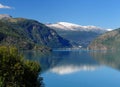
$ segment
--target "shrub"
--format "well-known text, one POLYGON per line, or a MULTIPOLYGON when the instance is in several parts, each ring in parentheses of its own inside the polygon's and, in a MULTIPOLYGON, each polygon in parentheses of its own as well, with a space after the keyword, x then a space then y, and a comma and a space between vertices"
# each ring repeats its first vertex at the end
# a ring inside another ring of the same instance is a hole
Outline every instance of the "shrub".
POLYGON ((40 87, 42 85, 41 81, 42 83, 42 79, 40 76, 39 79, 40 80, 38 83, 38 77, 40 70, 40 65, 39 63, 27 60, 24 59, 22 55, 19 54, 18 50, 14 47, 12 47, 0 46, 0 87, 40 87))

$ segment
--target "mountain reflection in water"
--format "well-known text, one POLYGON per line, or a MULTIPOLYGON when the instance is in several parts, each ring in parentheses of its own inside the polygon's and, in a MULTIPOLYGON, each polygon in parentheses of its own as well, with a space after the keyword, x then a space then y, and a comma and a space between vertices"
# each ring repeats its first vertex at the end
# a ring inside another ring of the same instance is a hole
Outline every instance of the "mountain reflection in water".
POLYGON ((91 71, 95 70, 98 66, 91 66, 87 65, 89 66, 85 65, 77 66, 71 65, 68 65, 64 66, 57 66, 53 68, 52 68, 48 71, 50 71, 54 73, 60 74, 61 75, 68 74, 80 71, 91 71))
POLYGON ((90 58, 89 52, 79 51, 75 52, 77 51, 53 51, 52 53, 45 55, 43 55, 41 56, 38 50, 37 52, 31 51, 27 51, 29 52, 25 52, 25 56, 31 60, 38 61, 40 62, 42 69, 43 74, 45 72, 49 72, 56 73, 62 75, 67 74, 74 73, 78 71, 92 71, 96 69, 100 66, 98 62, 91 57, 90 58))
POLYGON ((72 50, 56 50, 51 53, 43 55, 41 55, 39 51, 29 51, 24 52, 24 54, 28 59, 40 62, 42 69, 42 71, 41 76, 43 77, 45 85, 45 87, 120 87, 120 71, 119 73, 120 67, 120 52, 100 51, 92 51, 76 50, 78 51, 72 50))
POLYGON ((115 69, 120 70, 120 51, 105 51, 101 52, 103 51, 97 52, 98 51, 94 52, 90 52, 90 54, 95 60, 99 62, 99 64, 107 66, 115 69))

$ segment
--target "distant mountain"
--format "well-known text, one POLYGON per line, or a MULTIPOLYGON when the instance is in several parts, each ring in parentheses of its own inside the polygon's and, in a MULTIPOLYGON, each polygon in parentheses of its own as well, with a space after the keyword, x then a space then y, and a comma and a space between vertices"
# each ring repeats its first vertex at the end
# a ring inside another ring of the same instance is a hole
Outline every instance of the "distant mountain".
POLYGON ((65 39, 61 37, 52 29, 37 21, 29 19, 21 18, 12 18, 11 16, 5 15, 0 15, 1 18, 0 23, 0 45, 14 45, 20 47, 18 48, 26 49, 30 49, 34 48, 38 46, 44 46, 42 45, 47 46, 53 48, 72 47, 71 46, 71 45, 68 40, 65 39))
POLYGON ((115 30, 114 30, 106 33, 102 35, 97 38, 90 44, 89 49, 96 50, 120 50, 120 28, 115 30))
POLYGON ((84 26, 76 24, 65 22, 57 22, 59 23, 51 24, 46 24, 47 26, 57 30, 62 30, 71 31, 69 30, 74 31, 91 31, 99 33, 103 33, 107 31, 111 31, 111 29, 105 29, 95 26, 90 25, 88 26, 84 26))
POLYGON ((91 41, 100 35, 106 32, 112 30, 110 29, 104 29, 99 27, 93 26, 84 26, 76 24, 65 22, 57 22, 59 23, 51 24, 47 24, 45 25, 57 31, 58 34, 67 39, 71 41, 71 43, 75 46, 79 46, 79 47, 83 46, 81 47, 85 48, 89 45, 91 41))
POLYGON ((13 17, 7 14, 1 14, 0 17, 0 19, 11 18, 13 17))

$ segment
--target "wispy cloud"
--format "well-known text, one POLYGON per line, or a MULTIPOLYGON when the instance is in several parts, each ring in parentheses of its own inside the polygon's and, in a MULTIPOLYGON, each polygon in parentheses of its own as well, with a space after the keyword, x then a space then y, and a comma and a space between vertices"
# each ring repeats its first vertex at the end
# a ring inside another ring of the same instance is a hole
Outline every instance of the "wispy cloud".
POLYGON ((0 3, 0 9, 12 9, 12 7, 4 5, 0 3))

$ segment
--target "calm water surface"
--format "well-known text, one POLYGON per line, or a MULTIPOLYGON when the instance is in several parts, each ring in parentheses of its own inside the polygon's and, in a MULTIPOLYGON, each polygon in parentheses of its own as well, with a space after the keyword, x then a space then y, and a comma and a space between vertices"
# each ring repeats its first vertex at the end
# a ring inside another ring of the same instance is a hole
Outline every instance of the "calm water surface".
POLYGON ((40 52, 30 51, 25 52, 25 56, 31 60, 37 61, 40 62, 42 68, 42 72, 41 74, 44 80, 45 87, 120 87, 120 52, 100 52, 82 51, 79 50, 75 51, 56 50, 46 55, 40 55, 40 52))

